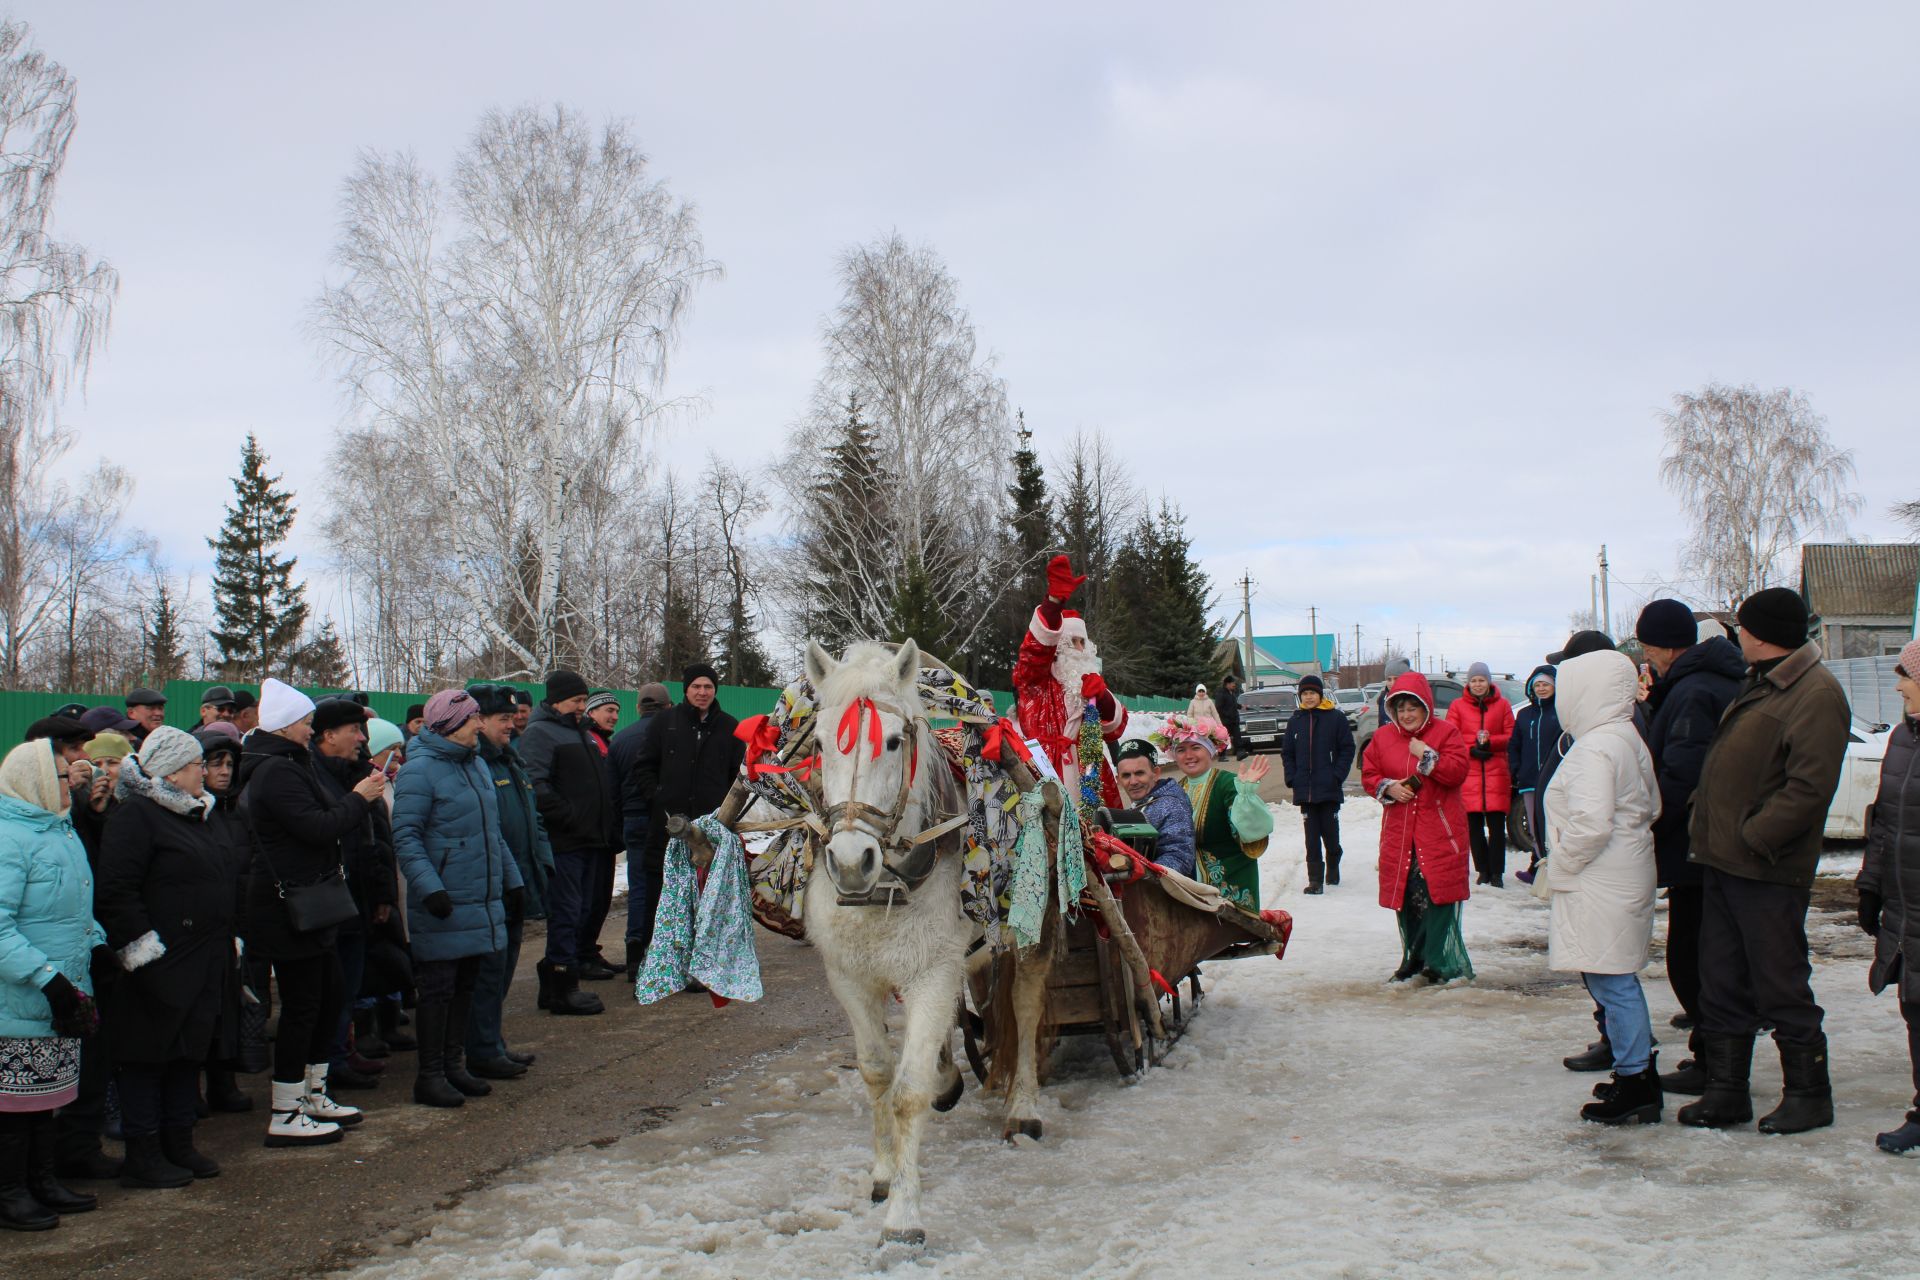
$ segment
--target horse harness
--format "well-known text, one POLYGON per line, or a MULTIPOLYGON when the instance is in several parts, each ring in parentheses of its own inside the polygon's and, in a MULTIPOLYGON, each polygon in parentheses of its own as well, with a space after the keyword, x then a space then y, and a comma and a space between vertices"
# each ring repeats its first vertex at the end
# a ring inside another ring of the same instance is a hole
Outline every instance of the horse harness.
POLYGON ((832 858, 825 859, 829 881, 833 881, 840 905, 889 905, 920 887, 930 875, 941 853, 939 839, 968 822, 966 810, 904 838, 898 830, 915 784, 924 718, 893 706, 882 707, 868 696, 855 699, 843 714, 837 736, 837 747, 852 763, 849 798, 826 807, 823 843, 838 834, 864 831, 879 844, 882 869, 874 884, 863 893, 849 894, 835 877, 832 858), (911 753, 892 807, 883 809, 853 798, 860 771, 860 737, 865 727, 873 761, 881 758, 882 728, 879 714, 883 709, 899 716, 911 734, 911 753))

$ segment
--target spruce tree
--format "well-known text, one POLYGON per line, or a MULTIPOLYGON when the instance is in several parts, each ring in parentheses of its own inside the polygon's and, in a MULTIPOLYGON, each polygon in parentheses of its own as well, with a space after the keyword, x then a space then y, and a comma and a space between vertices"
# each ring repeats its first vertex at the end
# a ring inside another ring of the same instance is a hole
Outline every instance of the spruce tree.
POLYGON ((166 682, 181 678, 184 673, 187 654, 182 633, 182 620, 167 582, 161 581, 157 586, 155 598, 143 630, 143 665, 148 680, 156 687, 164 687, 166 682))
POLYGON ((319 629, 298 651, 290 665, 298 683, 325 688, 344 688, 350 680, 350 672, 343 643, 331 619, 323 620, 319 629))
POLYGON ((968 675, 977 685, 1005 690, 1011 685, 1011 669, 1033 610, 1046 594, 1046 562, 1052 548, 1053 522, 1044 470, 1022 411, 1018 413, 1017 449, 1012 455, 1014 478, 1006 493, 1010 508, 1001 561, 1013 567, 1010 579, 996 606, 995 625, 981 629, 974 653, 956 657, 966 665, 968 675))
POLYGON ((242 449, 240 474, 233 479, 236 501, 229 506, 219 537, 208 541, 215 554, 213 589, 216 619, 211 635, 221 652, 217 666, 223 678, 256 682, 270 675, 285 674, 301 645, 309 611, 302 584, 293 580, 296 558, 277 554, 295 519, 292 492, 279 488, 280 478, 266 474, 267 460, 251 432, 242 449))
POLYGON ((1149 549, 1149 607, 1141 619, 1144 678, 1151 693, 1169 697, 1191 696, 1196 684, 1213 682, 1212 656, 1220 639, 1209 620, 1211 582, 1191 555, 1191 540, 1185 531, 1185 516, 1164 498, 1152 522, 1149 549))
POLYGON ((725 684, 749 687, 769 687, 775 682, 772 664, 754 629, 754 621, 743 596, 737 593, 730 602, 727 628, 723 638, 718 669, 725 684))
POLYGON ((871 631, 875 614, 887 609, 886 625, 892 627, 898 617, 897 601, 872 599, 858 562, 861 558, 879 561, 895 553, 897 544, 885 492, 888 478, 872 426, 863 420, 857 397, 850 395, 839 433, 824 451, 825 464, 814 490, 812 529, 805 546, 809 582, 808 619, 810 635, 836 654, 854 640, 878 638, 871 631))

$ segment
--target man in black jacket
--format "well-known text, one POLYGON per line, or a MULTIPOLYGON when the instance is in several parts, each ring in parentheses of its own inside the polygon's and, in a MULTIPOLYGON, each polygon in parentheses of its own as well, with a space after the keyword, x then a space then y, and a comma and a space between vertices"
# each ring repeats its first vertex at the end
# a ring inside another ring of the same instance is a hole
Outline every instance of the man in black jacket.
POLYGON ((549 919, 545 955, 536 967, 542 981, 540 1006, 559 1014, 597 1014, 605 1009, 598 997, 577 990, 581 978, 612 978, 618 971, 598 965, 583 967, 583 957, 597 957, 597 939, 584 936, 602 869, 610 876, 620 837, 620 795, 606 747, 582 720, 589 692, 586 681, 577 673, 560 669, 548 674, 544 699, 535 709, 517 745, 533 787, 554 855, 554 872, 549 884, 549 919))
POLYGON ((1240 696, 1238 678, 1229 673, 1221 682, 1219 694, 1215 700, 1222 724, 1229 734, 1230 746, 1238 759, 1246 759, 1249 751, 1241 729, 1240 696))
MULTIPOLYGON (((1721 716, 1738 692, 1746 664, 1737 648, 1722 635, 1701 642, 1692 608, 1674 599, 1649 602, 1638 619, 1635 630, 1655 679, 1647 691, 1645 705, 1650 717, 1647 734, 1663 808, 1653 827, 1659 886, 1667 888, 1669 905, 1666 962, 1670 984, 1691 1028, 1699 1019, 1699 947, 1704 897, 1701 870, 1689 862, 1689 805, 1721 716)), ((1695 1057, 1660 1077, 1663 1092, 1699 1095, 1707 1085, 1706 1069, 1695 1057)), ((1690 1047, 1698 1051, 1698 1035, 1691 1038, 1690 1047)))
POLYGON ((630 982, 637 979, 651 925, 653 906, 662 890, 657 876, 650 882, 645 870, 649 827, 648 797, 641 793, 635 767, 660 713, 674 705, 665 685, 650 682, 638 691, 638 720, 615 734, 610 745, 611 758, 622 792, 623 841, 627 858, 627 921, 625 933, 626 976, 630 982))
POLYGON ((636 788, 648 805, 648 837, 644 851, 643 882, 652 898, 633 905, 640 910, 636 955, 643 957, 650 940, 661 888, 669 816, 699 817, 717 810, 731 788, 744 758, 744 744, 734 735, 739 723, 717 704, 717 673, 708 663, 693 663, 683 673, 684 701, 660 714, 641 748, 634 772, 636 788))

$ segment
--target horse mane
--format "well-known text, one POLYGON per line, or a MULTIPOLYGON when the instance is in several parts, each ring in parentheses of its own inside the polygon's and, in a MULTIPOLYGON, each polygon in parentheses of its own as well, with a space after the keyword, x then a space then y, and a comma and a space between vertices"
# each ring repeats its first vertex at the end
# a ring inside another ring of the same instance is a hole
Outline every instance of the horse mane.
POLYGON ((872 696, 881 685, 893 692, 909 719, 926 719, 924 705, 914 682, 896 683, 891 669, 898 659, 898 646, 876 641, 860 641, 847 649, 839 664, 815 690, 817 704, 822 707, 829 705, 843 706, 858 697, 872 696))

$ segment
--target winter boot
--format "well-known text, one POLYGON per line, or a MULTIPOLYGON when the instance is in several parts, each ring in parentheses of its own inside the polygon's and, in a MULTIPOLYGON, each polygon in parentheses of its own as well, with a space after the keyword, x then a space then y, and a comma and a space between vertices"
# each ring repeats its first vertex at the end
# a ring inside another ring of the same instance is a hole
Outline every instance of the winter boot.
POLYGON ((207 1179, 217 1177, 221 1172, 220 1167, 216 1162, 197 1151, 193 1142, 193 1129, 187 1128, 162 1131, 160 1137, 161 1151, 169 1162, 188 1171, 197 1179, 207 1179))
POLYGON ((376 1075, 361 1071, 353 1067, 351 1056, 346 1060, 330 1065, 328 1079, 331 1088, 347 1090, 371 1090, 378 1087, 380 1081, 376 1075))
POLYGON ((416 1038, 400 1030, 402 1014, 397 1004, 390 1000, 382 1000, 376 1004, 376 1022, 379 1036, 392 1052, 403 1052, 415 1050, 417 1046, 416 1038))
POLYGON ((636 983, 644 965, 646 945, 633 940, 628 940, 625 945, 625 954, 626 958, 625 977, 628 982, 636 983))
POLYGON ((159 1134, 129 1135, 125 1138, 126 1156, 119 1182, 122 1187, 136 1189, 168 1189, 188 1186, 193 1180, 193 1173, 169 1161, 162 1152, 159 1134))
POLYGON ((1893 1155, 1908 1157, 1920 1157, 1920 1122, 1910 1118, 1898 1129, 1876 1135, 1876 1145, 1880 1151, 1893 1155))
POLYGON ((1690 1127, 1721 1128, 1747 1123, 1753 1119, 1750 1094, 1750 1077, 1753 1042, 1752 1034, 1732 1035, 1702 1031, 1698 1032, 1700 1049, 1708 1079, 1700 1100, 1682 1107, 1676 1115, 1679 1122, 1690 1127))
POLYGON ((604 1012, 604 1005, 596 995, 579 991, 579 976, 566 967, 554 966, 550 969, 551 989, 549 995, 549 1010, 556 1015, 595 1015, 604 1012))
POLYGON ((1675 1071, 1663 1074, 1660 1080, 1662 1091, 1668 1093, 1701 1096, 1708 1083, 1706 1068, 1699 1056, 1701 1052, 1699 1034, 1696 1030, 1689 1038, 1689 1051, 1693 1056, 1682 1060, 1675 1071))
POLYGON ((1320 895, 1324 893, 1324 883, 1322 879, 1310 878, 1309 882, 1303 891, 1305 895, 1320 895))
POLYGON ((1595 1072, 1609 1069, 1613 1061, 1612 1047, 1608 1038, 1604 1036, 1599 1040, 1589 1045, 1586 1050, 1579 1054, 1569 1056, 1563 1059, 1563 1066, 1570 1071, 1579 1072, 1595 1072))
POLYGON ((209 1064, 206 1070, 207 1085, 206 1098, 212 1110, 217 1113, 243 1113, 252 1110, 253 1100, 238 1085, 231 1064, 209 1064))
POLYGON ((372 1006, 365 1008, 355 1008, 352 1019, 354 1050, 365 1059, 376 1061, 388 1058, 392 1051, 376 1027, 376 1012, 372 1006))
POLYGON ((364 1076, 378 1077, 386 1068, 386 1062, 368 1058, 361 1054, 356 1047, 350 1049, 344 1065, 364 1076))
POLYGON ((538 1009, 544 1011, 552 1011, 553 980, 552 976, 553 966, 547 959, 543 958, 536 962, 536 972, 538 991, 536 1004, 538 1009))
POLYGON ((61 1185, 55 1177, 58 1127, 54 1111, 34 1113, 28 1132, 28 1146, 26 1184, 28 1191, 39 1204, 61 1216, 89 1211, 97 1207, 97 1197, 91 1194, 75 1192, 61 1185))
POLYGON ((346 1127, 360 1123, 364 1114, 357 1108, 336 1103, 328 1094, 330 1063, 308 1064, 306 1071, 304 1097, 301 1105, 306 1114, 314 1119, 346 1127))
POLYGON ((1653 1055, 1647 1066, 1636 1074, 1622 1075, 1616 1071, 1604 1094, 1596 1101, 1583 1106, 1580 1113, 1583 1120, 1610 1125, 1657 1123, 1661 1120, 1663 1097, 1657 1066, 1657 1055, 1653 1055))
POLYGON ((622 976, 622 971, 615 969, 606 963, 601 953, 597 947, 577 961, 574 970, 580 980, 591 981, 604 981, 622 976))
POLYGON ((482 1080, 506 1080, 519 1078, 527 1073, 527 1065, 514 1060, 510 1055, 487 1058, 470 1057, 466 1064, 468 1075, 482 1080))
POLYGON ((1308 856, 1306 863, 1309 881, 1303 893, 1310 895, 1319 895, 1323 893, 1325 881, 1324 865, 1320 856, 1308 856))
POLYGON ((1338 849, 1333 849, 1326 856, 1326 869, 1325 884, 1334 888, 1340 885, 1340 867, 1342 852, 1338 849))
POLYGON ((415 1009, 421 1041, 413 1098, 417 1104, 447 1108, 463 1106, 466 1096, 447 1082, 444 1069, 449 1005, 443 1003, 422 1003, 415 1009))
POLYGON ((447 1083, 468 1097, 484 1097, 492 1092, 491 1085, 467 1072, 465 1064, 465 1043, 472 1003, 472 992, 456 992, 449 1007, 447 1024, 444 1035, 443 1070, 447 1083))
POLYGON ((508 1048, 505 1055, 507 1059, 523 1067, 529 1067, 535 1063, 538 1056, 532 1052, 525 1052, 508 1048))
POLYGON ((270 1122, 264 1144, 268 1147, 308 1146, 337 1142, 344 1134, 339 1124, 317 1120, 307 1113, 303 1106, 307 1086, 305 1081, 284 1082, 272 1081, 270 1122))
POLYGON ((19 1231, 42 1231, 59 1226, 58 1215, 38 1201, 28 1189, 28 1173, 32 1117, 26 1114, 0 1114, 0 1228, 19 1231))
POLYGON ((1758 1121, 1757 1129, 1762 1133, 1776 1135, 1798 1133, 1833 1125, 1834 1114, 1828 1068, 1827 1042, 1824 1037, 1812 1045, 1778 1044, 1783 1076, 1783 1098, 1779 1106, 1758 1121))

